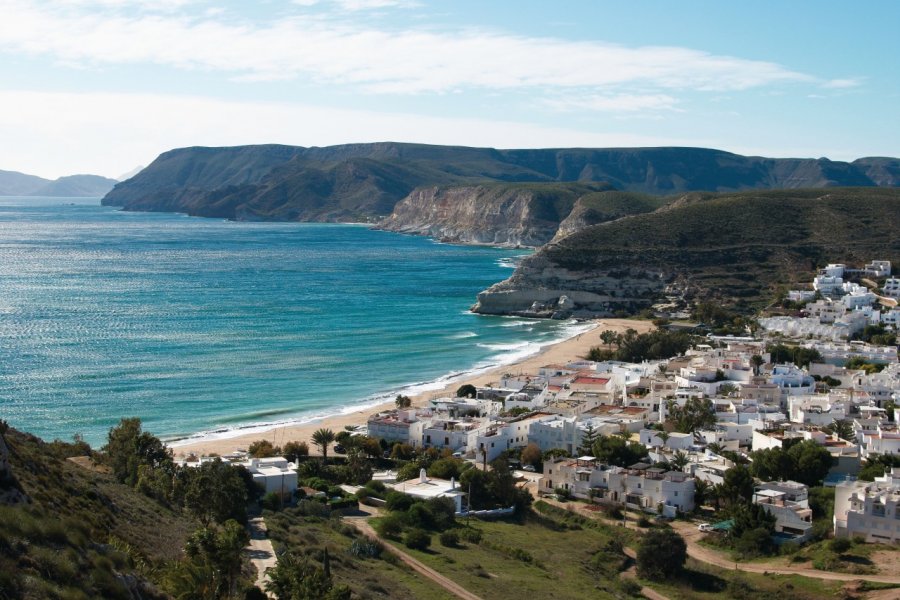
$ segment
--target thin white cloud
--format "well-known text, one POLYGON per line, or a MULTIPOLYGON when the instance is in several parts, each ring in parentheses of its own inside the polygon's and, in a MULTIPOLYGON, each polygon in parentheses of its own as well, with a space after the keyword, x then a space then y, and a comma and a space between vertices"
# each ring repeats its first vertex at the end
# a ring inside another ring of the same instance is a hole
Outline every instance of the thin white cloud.
POLYGON ((268 143, 316 146, 358 142, 395 141, 508 148, 561 147, 608 147, 678 145, 713 146, 712 139, 637 135, 623 132, 595 132, 517 122, 467 118, 446 118, 411 114, 328 108, 300 104, 221 100, 203 97, 142 94, 96 93, 57 93, 30 91, 0 91, 0 139, 16 140, 16 144, 0 144, 0 167, 51 177, 79 172, 103 174, 112 177, 153 160, 160 153, 174 147, 201 145, 217 146, 268 143))
POLYGON ((822 84, 822 87, 830 89, 846 89, 861 86, 864 81, 860 78, 845 78, 841 79, 834 79, 827 81, 822 84))
MULTIPOLYGON (((323 84, 347 85, 372 93, 406 94, 425 93, 448 93, 461 90, 561 89, 616 92, 629 85, 658 90, 740 90, 789 82, 814 81, 813 77, 774 63, 713 54, 683 47, 631 47, 594 41, 571 41, 548 37, 531 37, 477 29, 447 32, 413 29, 392 32, 358 20, 300 14, 265 23, 237 22, 212 15, 177 13, 141 13, 129 16, 122 11, 81 10, 18 0, 0 0, 0 51, 50 57, 62 63, 87 66, 156 64, 181 69, 200 69, 225 73, 235 78, 254 80, 306 79, 323 84)), ((359 7, 392 0, 339 0, 359 7)), ((122 4, 130 0, 99 0, 122 4)))
POLYGON ((625 94, 603 95, 586 95, 568 94, 543 100, 542 104, 556 110, 563 111, 579 111, 626 112, 671 110, 681 110, 676 108, 678 101, 674 96, 663 94, 625 94))

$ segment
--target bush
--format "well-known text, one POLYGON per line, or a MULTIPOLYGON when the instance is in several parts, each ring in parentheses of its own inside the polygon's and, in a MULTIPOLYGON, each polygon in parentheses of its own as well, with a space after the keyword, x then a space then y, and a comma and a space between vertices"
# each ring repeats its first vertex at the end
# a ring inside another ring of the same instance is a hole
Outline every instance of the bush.
POLYGON ((865 536, 857 534, 853 536, 852 540, 854 545, 862 545, 866 544, 866 540, 865 536))
POLYGON ((426 550, 431 544, 431 536, 425 531, 421 529, 411 529, 404 535, 404 544, 409 548, 419 550, 426 550))
POLYGON ((624 593, 630 596, 638 597, 642 597, 641 594, 642 586, 638 582, 633 579, 623 579, 621 582, 621 588, 624 593))
POLYGON ((475 544, 479 544, 482 540, 482 534, 481 530, 469 527, 467 527, 461 530, 461 537, 466 541, 475 544))
POLYGON ((638 550, 637 557, 637 570, 640 577, 655 580, 663 580, 672 578, 681 574, 687 557, 686 544, 683 538, 677 533, 670 529, 653 529, 646 534, 638 550))
POLYGON ((324 503, 313 500, 300 500, 297 505, 296 509, 298 513, 304 516, 326 518, 330 515, 330 510, 324 503))
POLYGON ((387 493, 385 498, 387 510, 392 511, 405 512, 409 510, 411 506, 415 503, 415 499, 404 493, 392 490, 387 493))
POLYGON ((403 529, 403 524, 401 518, 397 515, 387 515, 380 520, 376 526, 376 529, 380 536, 388 538, 398 538, 403 529))
POLYGON ((379 558, 384 550, 384 546, 376 540, 366 537, 361 537, 354 540, 347 551, 352 555, 359 558, 379 558))
POLYGON ((268 510, 273 511, 277 511, 282 508, 282 504, 280 496, 275 492, 270 492, 263 497, 261 501, 262 508, 268 510))
POLYGON ((556 487, 554 491, 558 499, 562 501, 568 500, 570 498, 570 494, 569 490, 563 487, 556 487))
POLYGON ((454 547, 458 546, 459 542, 459 535, 457 532, 450 530, 452 531, 446 531, 440 534, 439 539, 442 546, 449 547, 454 547))
POLYGON ((838 554, 842 554, 848 551, 852 546, 852 541, 848 538, 842 537, 832 539, 829 544, 831 550, 838 554))
POLYGON ((644 515, 642 515, 638 518, 637 522, 637 526, 643 528, 647 528, 651 526, 652 524, 650 520, 644 515))

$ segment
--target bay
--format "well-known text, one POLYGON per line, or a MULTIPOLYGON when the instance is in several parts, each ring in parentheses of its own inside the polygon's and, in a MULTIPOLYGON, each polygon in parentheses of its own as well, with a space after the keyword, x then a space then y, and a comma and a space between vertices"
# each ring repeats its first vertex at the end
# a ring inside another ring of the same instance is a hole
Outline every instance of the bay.
POLYGON ((357 409, 398 393, 426 390, 455 375, 509 362, 578 331, 578 324, 473 315, 467 311, 479 291, 508 276, 516 259, 528 251, 438 244, 429 239, 376 231, 357 225, 293 223, 241 223, 160 213, 133 213, 100 206, 98 199, 4 198, 0 200, 0 419, 48 439, 69 439, 78 432, 94 445, 101 444, 109 427, 125 416, 140 416, 146 429, 166 439, 251 425, 279 423, 357 409))

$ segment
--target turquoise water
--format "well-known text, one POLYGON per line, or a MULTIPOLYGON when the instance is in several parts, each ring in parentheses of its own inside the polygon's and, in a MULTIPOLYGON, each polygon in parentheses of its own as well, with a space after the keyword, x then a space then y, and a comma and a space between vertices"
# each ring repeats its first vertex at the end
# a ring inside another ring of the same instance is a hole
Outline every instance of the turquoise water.
POLYGON ((238 223, 168 214, 128 213, 99 205, 98 199, 26 199, 0 198, 0 418, 43 437, 67 439, 78 432, 93 444, 101 443, 108 428, 124 416, 140 416, 149 430, 168 440, 196 434, 226 436, 237 428, 313 418, 356 409, 404 390, 414 392, 437 388, 441 382, 465 372, 509 362, 578 331, 576 324, 481 316, 466 312, 477 292, 508 276, 520 251, 438 244, 426 238, 404 236, 351 225, 279 223, 238 223))

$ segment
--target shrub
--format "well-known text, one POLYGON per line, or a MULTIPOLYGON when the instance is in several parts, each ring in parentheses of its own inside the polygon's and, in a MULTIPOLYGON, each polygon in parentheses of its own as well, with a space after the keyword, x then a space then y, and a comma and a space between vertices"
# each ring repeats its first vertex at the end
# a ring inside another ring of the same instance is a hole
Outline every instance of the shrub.
POLYGON ((641 597, 641 593, 642 587, 638 582, 633 579, 623 579, 621 582, 621 588, 624 593, 630 596, 641 597))
POLYGON ((454 547, 458 546, 459 542, 459 534, 453 530, 441 533, 439 537, 441 545, 448 547, 454 547))
POLYGON ((425 531, 421 529, 411 529, 404 535, 404 544, 409 548, 419 550, 426 550, 431 544, 431 536, 425 531))
POLYGON ((482 540, 482 534, 481 530, 469 527, 467 527, 461 530, 461 537, 466 541, 475 544, 479 544, 482 540))
POLYGON ((282 508, 282 504, 280 496, 275 492, 270 492, 263 497, 261 501, 262 508, 267 510, 276 511, 280 510, 282 508))
POLYGON ((862 545, 866 543, 866 539, 865 536, 857 534, 853 536, 852 540, 854 545, 862 545))
POLYGON ((569 490, 563 487, 558 487, 554 489, 554 491, 559 500, 563 501, 570 499, 570 494, 569 490))
POLYGON ((650 527, 652 523, 651 522, 645 515, 641 515, 638 519, 637 522, 637 526, 639 527, 646 528, 650 527))
POLYGON ((415 499, 404 493, 392 490, 387 493, 385 500, 386 502, 385 507, 390 511, 407 512, 415 502, 415 499))
POLYGON ((359 558, 379 558, 384 550, 384 546, 376 540, 366 537, 361 537, 354 540, 347 551, 352 555, 359 558))
POLYGON ((297 505, 296 509, 301 515, 313 517, 326 518, 330 515, 330 510, 324 503, 313 500, 300 500, 297 505))
POLYGON ((381 496, 385 493, 387 488, 383 482, 379 481, 372 480, 365 484, 364 488, 370 491, 371 495, 381 496))
POLYGON ((669 529, 654 529, 647 533, 638 550, 637 557, 637 569, 639 576, 653 580, 662 580, 672 578, 682 573, 687 556, 685 540, 677 533, 669 529))
POLYGON ((841 554, 846 552, 851 548, 852 544, 851 540, 848 538, 843 537, 832 539, 829 544, 832 551, 838 554, 841 554))
POLYGON ((376 526, 376 529, 380 536, 388 538, 398 538, 403 529, 403 524, 400 517, 397 515, 387 515, 380 520, 376 526))

